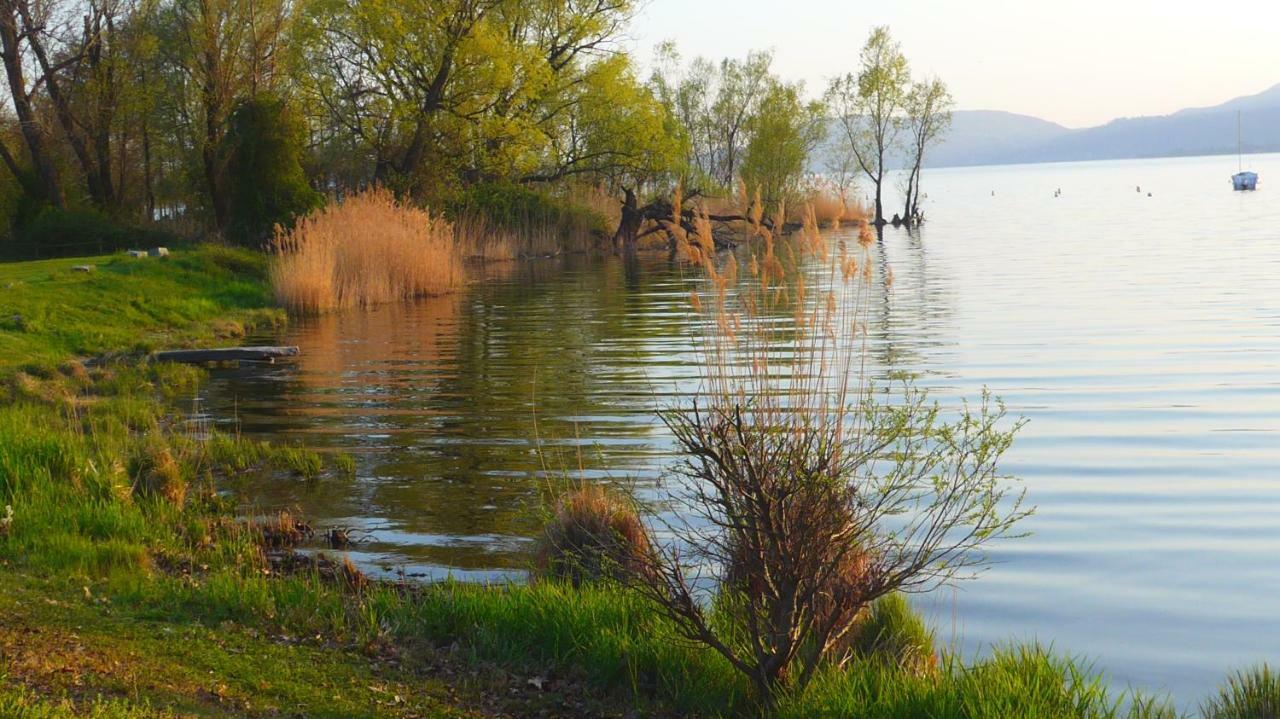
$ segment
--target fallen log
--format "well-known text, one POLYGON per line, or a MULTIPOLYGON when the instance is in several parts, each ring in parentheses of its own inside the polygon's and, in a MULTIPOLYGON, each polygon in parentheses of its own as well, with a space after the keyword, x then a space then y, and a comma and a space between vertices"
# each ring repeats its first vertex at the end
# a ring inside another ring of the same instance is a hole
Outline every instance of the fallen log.
POLYGON ((151 354, 152 360, 185 363, 194 363, 236 361, 258 361, 273 362, 278 358, 298 356, 299 350, 298 346, 254 346, 250 347, 240 347, 162 351, 151 354))

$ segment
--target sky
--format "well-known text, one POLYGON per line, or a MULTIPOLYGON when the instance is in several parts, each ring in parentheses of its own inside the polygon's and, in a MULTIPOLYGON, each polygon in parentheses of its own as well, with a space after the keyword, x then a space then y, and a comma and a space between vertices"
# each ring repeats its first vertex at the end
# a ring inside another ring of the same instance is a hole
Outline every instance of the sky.
POLYGON ((818 94, 829 78, 855 69, 860 48, 871 26, 888 25, 918 76, 937 75, 949 85, 958 109, 993 109, 1033 115, 1071 127, 1093 126, 1118 117, 1165 114, 1187 107, 1213 105, 1240 96, 1258 93, 1280 82, 1280 0, 1056 0, 844 0, 643 0, 627 41, 637 57, 646 63, 659 41, 674 40, 684 58, 743 56, 750 50, 768 48, 775 52, 775 72, 790 80, 803 80, 811 93, 818 94))

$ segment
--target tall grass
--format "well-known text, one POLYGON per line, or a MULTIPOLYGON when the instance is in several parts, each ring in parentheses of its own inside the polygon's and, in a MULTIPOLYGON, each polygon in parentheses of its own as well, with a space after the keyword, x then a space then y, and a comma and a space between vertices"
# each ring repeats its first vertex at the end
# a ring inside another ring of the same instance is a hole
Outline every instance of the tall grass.
POLYGON ((816 182, 803 191, 803 202, 795 205, 795 215, 788 218, 789 221, 800 223, 804 221, 803 213, 806 207, 811 209, 818 224, 824 227, 836 227, 845 224, 865 221, 868 215, 866 209, 855 199, 849 197, 837 188, 827 183, 816 182))
POLYGON ((277 255, 269 273, 278 302, 296 312, 313 313, 342 308, 380 304, 423 296, 441 295, 456 290, 463 282, 463 269, 452 224, 427 210, 400 203, 388 189, 372 188, 351 196, 298 221, 291 229, 278 231, 271 245, 277 255))

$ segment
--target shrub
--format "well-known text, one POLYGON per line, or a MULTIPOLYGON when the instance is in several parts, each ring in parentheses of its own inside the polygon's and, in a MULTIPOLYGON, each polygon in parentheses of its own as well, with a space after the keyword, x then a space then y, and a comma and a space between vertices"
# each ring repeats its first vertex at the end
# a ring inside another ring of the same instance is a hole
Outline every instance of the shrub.
POLYGON ((631 502, 601 485, 583 485, 568 492, 559 498, 539 540, 536 558, 536 572, 539 577, 567 580, 576 585, 582 582, 621 577, 623 572, 637 570, 650 547, 649 536, 631 502))
POLYGON ((298 312, 317 312, 331 309, 378 304, 451 292, 462 284, 463 270, 455 242, 453 226, 442 217, 398 201, 389 190, 375 187, 334 203, 309 216, 299 219, 291 229, 277 232, 271 246, 277 255, 269 271, 278 303, 298 312))
POLYGON ((305 128, 282 100, 268 96, 259 96, 238 104, 230 119, 230 129, 225 141, 229 157, 230 217, 226 235, 239 244, 260 245, 269 240, 276 225, 291 225, 296 217, 307 213, 323 204, 323 196, 308 184, 300 159, 305 140, 305 128))
POLYGON ((701 214, 690 233, 669 223, 682 255, 702 264, 709 281, 706 301, 694 295, 693 306, 707 313, 702 349, 702 388, 691 405, 662 413, 682 458, 673 468, 674 519, 664 526, 672 540, 658 546, 631 580, 689 638, 716 650, 751 681, 762 703, 771 707, 785 694, 802 691, 819 668, 839 660, 866 607, 896 592, 924 591, 971 576, 986 561, 985 544, 1012 535, 1012 526, 1028 513, 997 466, 1017 427, 1002 429, 1003 408, 984 401, 948 424, 923 392, 906 385, 900 396, 885 397, 859 374, 867 344, 857 333, 866 320, 860 303, 867 293, 870 236, 861 236, 858 248, 827 248, 810 207, 793 251, 775 253, 773 233, 760 221, 762 203, 757 203, 750 222, 764 243, 749 265, 752 278, 739 285, 734 261, 717 262, 708 218, 701 214), (736 594, 725 601, 707 602, 711 584, 690 577, 725 578, 720 590, 736 594), (808 293, 802 258, 819 268, 822 293, 808 293), (727 621, 708 611, 710 605, 731 613, 727 621))
POLYGON ((1240 672, 1228 677, 1225 684, 1218 691, 1217 695, 1210 698, 1201 705, 1201 715, 1207 719, 1280 719, 1280 673, 1274 673, 1266 663, 1250 670, 1240 672))
POLYGON ((583 250, 611 232, 610 217, 601 211, 601 193, 592 189, 570 188, 563 198, 511 183, 487 183, 473 186, 450 208, 462 228, 474 228, 461 234, 466 250, 469 255, 491 259, 504 259, 508 257, 551 254, 556 252, 583 250))

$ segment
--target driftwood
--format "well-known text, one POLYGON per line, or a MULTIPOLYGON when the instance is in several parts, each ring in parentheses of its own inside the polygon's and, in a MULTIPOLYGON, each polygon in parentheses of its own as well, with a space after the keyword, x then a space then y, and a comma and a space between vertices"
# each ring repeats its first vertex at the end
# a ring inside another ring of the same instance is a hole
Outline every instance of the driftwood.
POLYGON ((299 348, 295 346, 254 346, 252 347, 240 347, 163 351, 155 353, 151 356, 153 360, 183 363, 196 363, 246 360, 272 362, 278 358, 298 356, 299 348))
MULTIPOLYGON (((677 242, 663 223, 673 220, 674 208, 671 198, 658 198, 640 207, 633 189, 624 188, 625 196, 621 209, 621 219, 613 238, 615 250, 628 254, 634 253, 637 240, 652 234, 664 233, 668 235, 669 254, 674 256, 677 242), (646 224, 651 225, 646 229, 642 229, 646 224)), ((687 232, 693 232, 698 213, 695 207, 689 205, 681 208, 679 224, 687 232)), ((721 214, 709 213, 704 216, 712 222, 721 225, 737 222, 749 222, 747 214, 721 214)), ((713 236, 717 249, 729 249, 735 246, 735 242, 724 234, 716 232, 713 236)), ((781 232, 792 231, 800 227, 802 223, 785 223, 781 232)), ((772 218, 762 218, 761 224, 771 231, 775 231, 772 218)), ((701 192, 694 190, 683 197, 687 201, 702 196, 701 192)))

